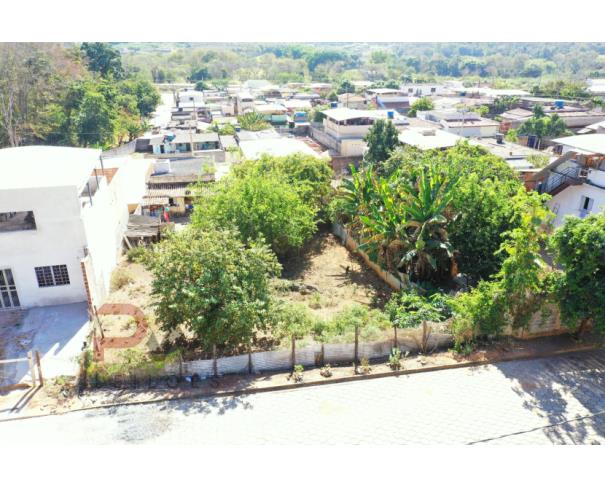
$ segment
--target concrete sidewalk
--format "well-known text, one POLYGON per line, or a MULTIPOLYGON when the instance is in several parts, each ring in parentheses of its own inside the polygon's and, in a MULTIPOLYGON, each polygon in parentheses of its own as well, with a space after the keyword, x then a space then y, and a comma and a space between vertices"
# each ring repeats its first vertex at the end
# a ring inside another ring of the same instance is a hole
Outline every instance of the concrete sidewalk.
MULTIPOLYGON (((18 358, 26 356, 27 352, 33 349, 39 351, 41 356, 42 373, 45 378, 51 378, 63 375, 76 375, 78 368, 77 360, 81 352, 83 344, 86 340, 90 324, 88 318, 86 302, 72 304, 32 308, 26 311, 19 325, 5 326, 0 332, 5 358, 18 358)), ((0 385, 12 384, 31 380, 26 361, 14 364, 2 365, 0 376, 0 385)))

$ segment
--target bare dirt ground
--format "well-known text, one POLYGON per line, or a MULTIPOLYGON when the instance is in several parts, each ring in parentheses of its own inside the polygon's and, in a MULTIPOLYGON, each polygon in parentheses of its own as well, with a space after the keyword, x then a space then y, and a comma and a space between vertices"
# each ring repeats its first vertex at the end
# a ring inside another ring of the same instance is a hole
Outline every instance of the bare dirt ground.
POLYGON ((354 304, 361 304, 382 308, 392 293, 391 288, 363 263, 362 259, 348 251, 334 235, 326 231, 318 234, 303 250, 300 255, 290 259, 284 263, 283 278, 282 282, 277 284, 283 297, 294 302, 301 302, 307 305, 315 314, 324 319, 329 319, 343 309, 354 304), (294 282, 296 285, 288 291, 288 282, 294 282))
MULTIPOLYGON (((149 327, 148 335, 140 344, 132 348, 146 352, 158 349, 165 335, 156 323, 152 306, 151 289, 152 275, 139 263, 130 263, 124 258, 116 270, 127 274, 132 281, 117 289, 113 287, 105 303, 125 303, 132 304, 142 309, 147 319, 149 327)), ((106 337, 122 337, 132 335, 136 329, 136 324, 131 316, 103 315, 100 320, 106 337)), ((119 360, 123 349, 109 349, 105 349, 105 362, 114 362, 119 360)))

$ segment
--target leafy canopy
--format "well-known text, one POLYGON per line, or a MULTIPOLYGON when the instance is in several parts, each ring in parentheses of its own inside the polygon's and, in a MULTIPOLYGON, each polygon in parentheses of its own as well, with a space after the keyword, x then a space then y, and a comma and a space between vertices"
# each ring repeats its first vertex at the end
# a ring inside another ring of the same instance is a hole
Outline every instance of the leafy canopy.
POLYGON ((237 233, 227 230, 189 228, 179 233, 171 233, 154 248, 149 257, 148 265, 153 275, 152 291, 157 317, 163 329, 168 332, 184 329, 194 333, 202 346, 207 349, 214 345, 236 346, 250 341, 256 332, 266 329, 268 321, 267 316, 270 304, 269 278, 280 272, 280 267, 274 255, 266 245, 259 241, 249 241, 247 245, 242 243, 237 233))

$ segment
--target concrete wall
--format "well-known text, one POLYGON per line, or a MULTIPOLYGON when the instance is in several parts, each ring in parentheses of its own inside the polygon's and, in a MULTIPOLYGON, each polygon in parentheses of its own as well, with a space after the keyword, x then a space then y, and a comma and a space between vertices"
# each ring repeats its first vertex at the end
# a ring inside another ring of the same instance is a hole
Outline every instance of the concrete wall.
POLYGON ((117 263, 122 247, 122 239, 128 223, 128 207, 125 199, 123 186, 112 181, 108 186, 105 182, 93 198, 93 202, 82 209, 82 219, 86 236, 86 243, 94 274, 88 276, 89 286, 94 287, 96 295, 102 300, 109 291, 111 274, 117 263))
POLYGON ((80 213, 78 194, 75 186, 63 187, 7 190, 0 191, 0 212, 19 211, 33 211, 37 229, 34 230, 0 233, 0 268, 11 268, 22 308, 86 301, 86 296, 80 264, 80 260, 85 256, 86 239, 80 213), (67 265, 70 284, 61 286, 39 287, 34 269, 37 266, 67 265))
POLYGON ((563 224, 565 216, 569 215, 574 216, 580 216, 580 210, 582 202, 584 196, 595 199, 590 213, 597 213, 605 210, 605 190, 596 187, 588 184, 581 184, 583 185, 570 186, 552 197, 552 199, 547 204, 556 215, 554 222, 555 227, 563 224))

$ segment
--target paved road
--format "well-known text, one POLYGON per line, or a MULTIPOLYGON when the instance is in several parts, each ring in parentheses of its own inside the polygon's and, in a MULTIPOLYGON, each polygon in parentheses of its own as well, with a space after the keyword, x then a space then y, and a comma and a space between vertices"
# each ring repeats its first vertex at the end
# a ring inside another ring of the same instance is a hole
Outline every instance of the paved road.
POLYGON ((605 351, 578 354, 552 359, 514 362, 497 365, 453 370, 272 393, 266 393, 236 398, 167 402, 142 406, 129 406, 0 424, 0 442, 73 443, 237 444, 248 443, 292 444, 410 443, 417 444, 464 444, 481 443, 504 444, 605 444, 605 351))

